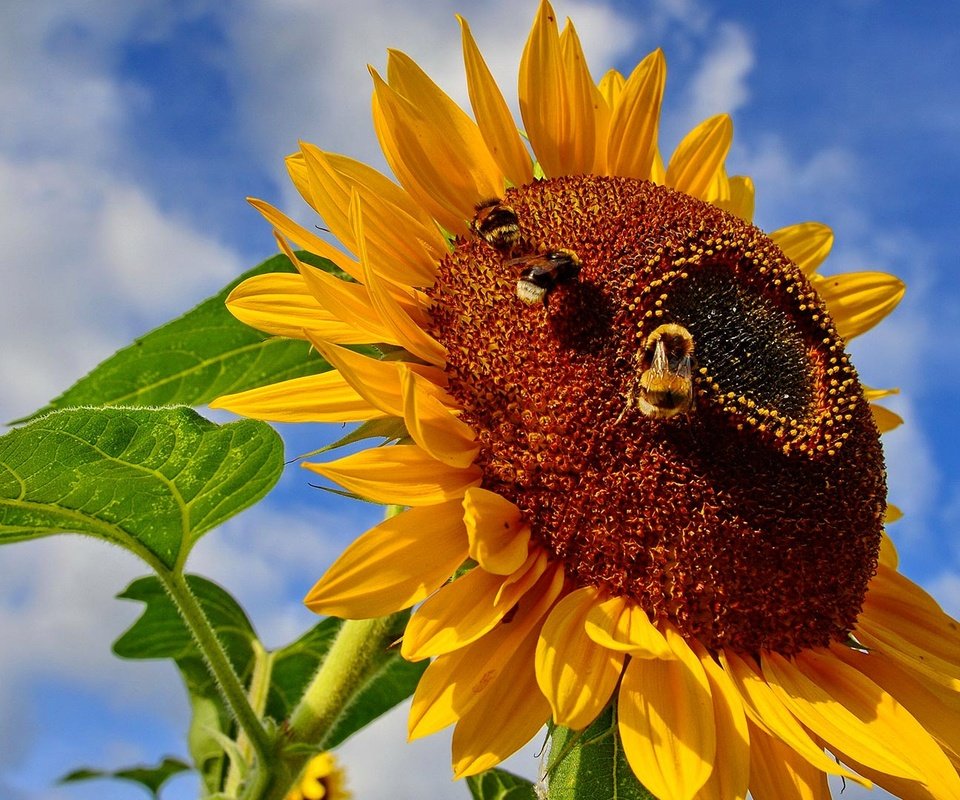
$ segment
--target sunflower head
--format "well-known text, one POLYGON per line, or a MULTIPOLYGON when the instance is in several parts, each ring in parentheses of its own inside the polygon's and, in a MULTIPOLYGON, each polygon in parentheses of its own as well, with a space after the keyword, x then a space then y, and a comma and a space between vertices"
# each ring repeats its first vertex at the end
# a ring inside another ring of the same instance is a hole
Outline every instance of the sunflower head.
POLYGON ((510 249, 525 254, 509 258, 484 238, 460 240, 440 266, 431 290, 431 333, 447 350, 446 386, 479 439, 483 486, 518 505, 535 539, 563 568, 572 587, 592 586, 638 603, 652 615, 713 647, 733 646, 753 653, 764 647, 786 652, 843 639, 853 626, 876 561, 886 501, 879 435, 830 314, 806 278, 773 241, 754 227, 708 203, 648 181, 612 176, 567 176, 507 190, 503 201, 519 231, 510 249), (543 274, 547 305, 514 302, 515 283, 543 274), (557 268, 576 259, 577 270, 557 268))
POLYGON ((464 58, 473 116, 467 115, 405 55, 391 51, 386 79, 374 73, 374 127, 398 184, 355 161, 306 145, 287 161, 295 184, 344 246, 338 250, 259 200, 298 274, 260 277, 240 286, 228 302, 236 315, 272 332, 310 339, 334 370, 221 399, 217 404, 262 419, 364 422, 354 439, 378 435, 398 443, 306 467, 371 500, 407 507, 352 543, 311 591, 306 604, 320 613, 370 618, 415 606, 400 649, 409 660, 431 659, 413 699, 409 732, 416 738, 454 723, 454 772, 459 777, 491 768, 529 740, 550 716, 559 725, 583 730, 614 703, 623 751, 640 781, 659 798, 827 796, 826 774, 879 784, 907 797, 960 798, 960 733, 933 710, 939 702, 959 709, 960 651, 955 622, 896 571, 896 556, 882 529, 887 506, 880 432, 898 424, 895 415, 871 404, 885 393, 861 386, 845 344, 880 321, 902 298, 903 284, 884 273, 817 274, 834 239, 826 225, 805 222, 766 234, 753 226, 753 182, 724 169, 733 129, 725 114, 703 121, 663 160, 657 138, 666 60, 655 50, 626 78, 613 71, 594 83, 572 24, 559 31, 550 5, 542 2, 521 60, 520 99, 524 139, 462 19, 464 58), (334 262, 347 279, 307 266, 291 250, 288 239, 334 262), (373 344, 383 359, 352 347, 373 344), (783 786, 812 792, 785 796, 783 786))
POLYGON ((352 800, 353 794, 346 789, 345 774, 332 753, 324 752, 316 755, 309 760, 304 768, 297 785, 287 793, 285 800, 352 800))

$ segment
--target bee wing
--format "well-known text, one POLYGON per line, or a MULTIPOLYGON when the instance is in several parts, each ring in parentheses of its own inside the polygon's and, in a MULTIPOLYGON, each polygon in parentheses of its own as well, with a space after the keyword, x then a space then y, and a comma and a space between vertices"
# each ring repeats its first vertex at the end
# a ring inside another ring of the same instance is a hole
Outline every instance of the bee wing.
POLYGON ((653 375, 660 377, 664 376, 671 372, 667 352, 666 346, 662 338, 656 342, 652 361, 649 369, 653 375))
POLYGON ((692 379, 692 357, 688 354, 682 357, 678 365, 677 371, 677 375, 681 378, 687 381, 692 379))

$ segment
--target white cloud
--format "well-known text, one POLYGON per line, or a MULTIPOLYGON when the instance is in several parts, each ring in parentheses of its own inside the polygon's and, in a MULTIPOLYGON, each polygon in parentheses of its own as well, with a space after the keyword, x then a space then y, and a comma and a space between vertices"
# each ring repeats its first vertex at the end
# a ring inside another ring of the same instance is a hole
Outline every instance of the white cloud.
MULTIPOLYGON (((731 174, 747 174, 754 179, 757 197, 757 224, 767 231, 800 221, 815 220, 827 222, 844 232, 849 230, 851 217, 859 213, 852 197, 861 179, 859 162, 852 152, 827 142, 804 159, 798 156, 780 133, 771 133, 756 138, 748 143, 736 137, 727 166, 731 174)), ((861 220, 855 225, 858 230, 864 228, 861 220)))
POLYGON ((945 612, 956 618, 960 618, 960 573, 953 571, 939 573, 940 574, 925 582, 925 587, 937 600, 945 612))
POLYGON ((696 72, 686 90, 688 98, 687 109, 683 115, 688 129, 711 116, 720 113, 732 114, 745 105, 749 98, 747 79, 754 64, 754 54, 749 36, 741 26, 730 22, 721 22, 713 32, 709 42, 709 48, 703 56, 696 72))
MULTIPOLYGON (((464 108, 470 109, 462 65, 460 30, 453 14, 462 10, 492 72, 517 116, 516 91, 520 54, 536 9, 536 2, 515 3, 499 0, 466 11, 457 4, 440 0, 419 4, 414 14, 409 5, 372 0, 343 4, 319 4, 305 0, 290 0, 284 3, 255 4, 249 13, 228 18, 235 86, 239 93, 243 130, 268 165, 272 164, 285 193, 284 204, 299 209, 303 204, 288 185, 280 160, 303 139, 387 170, 371 124, 370 101, 373 86, 365 64, 372 63, 384 75, 387 48, 405 51, 464 108)), ((636 36, 636 24, 601 3, 561 2, 555 6, 562 27, 565 14, 573 17, 596 80, 636 36)))
POLYGON ((58 536, 31 543, 0 548, 0 573, 5 577, 0 586, 0 640, 6 643, 0 650, 0 705, 4 710, 5 725, 0 726, 0 761, 9 766, 26 756, 35 738, 50 730, 51 720, 38 718, 36 709, 29 705, 36 691, 28 688, 40 679, 71 688, 79 694, 97 694, 110 709, 125 709, 125 713, 150 713, 156 717, 186 721, 188 705, 172 663, 148 661, 121 661, 111 653, 112 642, 142 614, 143 605, 114 598, 135 578, 147 573, 147 568, 125 551, 89 538, 58 536))
POLYGON ((1 414, 7 420, 29 413, 46 402, 137 333, 175 316, 243 270, 235 254, 193 229, 187 221, 165 214, 143 190, 81 161, 43 159, 20 162, 0 156, 0 237, 5 249, 5 290, 0 297, 0 337, 16 344, 0 353, 0 379, 6 387, 1 414))

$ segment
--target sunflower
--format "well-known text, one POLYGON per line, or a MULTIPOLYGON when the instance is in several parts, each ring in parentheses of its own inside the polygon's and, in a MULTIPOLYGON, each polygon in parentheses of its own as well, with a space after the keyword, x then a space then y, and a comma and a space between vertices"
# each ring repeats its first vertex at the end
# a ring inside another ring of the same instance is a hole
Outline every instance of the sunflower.
POLYGON ((352 800, 353 795, 345 787, 345 775, 331 752, 322 752, 311 758, 305 766, 298 782, 287 794, 285 800, 352 800))
POLYGON ((311 341, 333 370, 218 399, 218 406, 267 421, 361 421, 354 438, 380 436, 392 443, 307 467, 360 497, 405 507, 351 544, 305 598, 311 610, 347 618, 369 618, 416 606, 401 644, 407 659, 431 659, 413 698, 408 730, 416 738, 453 724, 453 769, 458 778, 491 768, 522 746, 547 722, 582 730, 612 704, 626 756, 638 779, 660 799, 828 797, 827 775, 879 785, 904 798, 960 798, 960 643, 955 624, 926 593, 898 573, 896 554, 882 526, 898 512, 887 506, 880 435, 900 420, 872 402, 885 394, 861 386, 844 343, 876 325, 902 298, 903 284, 882 272, 819 275, 834 238, 826 225, 805 222, 765 234, 752 225, 754 183, 724 170, 733 127, 725 114, 703 121, 663 160, 656 142, 666 67, 659 49, 642 60, 627 78, 613 70, 594 82, 572 23, 559 32, 552 8, 542 2, 523 53, 519 81, 521 134, 464 21, 460 20, 472 119, 404 53, 390 51, 386 79, 373 70, 373 125, 397 183, 361 163, 306 144, 286 162, 296 187, 344 247, 341 251, 262 201, 255 201, 298 273, 257 276, 243 283, 227 301, 234 315, 264 331, 311 341), (290 243, 333 261, 342 277, 300 262, 290 243))

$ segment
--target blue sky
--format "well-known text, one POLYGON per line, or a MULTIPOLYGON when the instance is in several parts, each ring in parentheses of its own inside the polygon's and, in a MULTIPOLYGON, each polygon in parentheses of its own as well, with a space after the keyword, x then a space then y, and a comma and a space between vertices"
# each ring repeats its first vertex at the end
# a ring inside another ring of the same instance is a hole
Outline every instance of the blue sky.
MULTIPOLYGON (((287 181, 281 158, 302 138, 383 167, 369 123, 369 63, 383 67, 387 46, 410 52, 455 98, 465 101, 455 12, 464 13, 508 97, 515 91, 517 62, 536 3, 499 0, 487 3, 287 0, 220 3, 213 0, 63 0, 0 4, 0 242, 5 290, 0 301, 0 419, 29 414, 133 337, 191 306, 276 249, 269 229, 243 198, 262 196, 312 224, 287 181)), ((768 230, 812 218, 832 225, 837 241, 826 271, 877 269, 895 272, 909 281, 908 297, 888 321, 850 346, 862 377, 870 385, 902 388, 889 403, 908 423, 886 439, 892 499, 908 513, 893 529, 906 573, 929 588, 956 615, 960 606, 960 369, 955 354, 960 335, 960 279, 957 187, 960 174, 960 10, 955 3, 852 0, 781 3, 650 0, 643 2, 556 2, 557 13, 574 17, 596 79, 611 65, 626 71, 651 48, 664 46, 669 67, 661 146, 667 154, 690 125, 720 110, 732 112, 736 131, 729 172, 751 174, 757 186, 757 224, 768 230)), ((183 752, 188 711, 171 665, 121 662, 110 655, 109 644, 137 617, 140 607, 112 598, 143 571, 131 557, 97 542, 62 537, 0 549, 0 795, 21 800, 142 797, 133 785, 54 787, 54 778, 79 764, 113 768, 183 752)), ((377 510, 318 494, 294 468, 267 502, 205 538, 190 567, 219 581, 242 600, 268 644, 282 645, 312 623, 298 599, 348 540, 374 521, 377 510)), ((449 784, 446 738, 406 746, 402 710, 343 748, 348 764, 378 763, 352 772, 358 797, 466 797, 466 788, 449 784)), ((312 448, 337 432, 317 427, 285 432, 291 453, 312 448)), ((163 796, 169 800, 195 796, 191 779, 176 779, 163 796)), ((533 747, 513 761, 514 768, 534 775, 533 747)))

